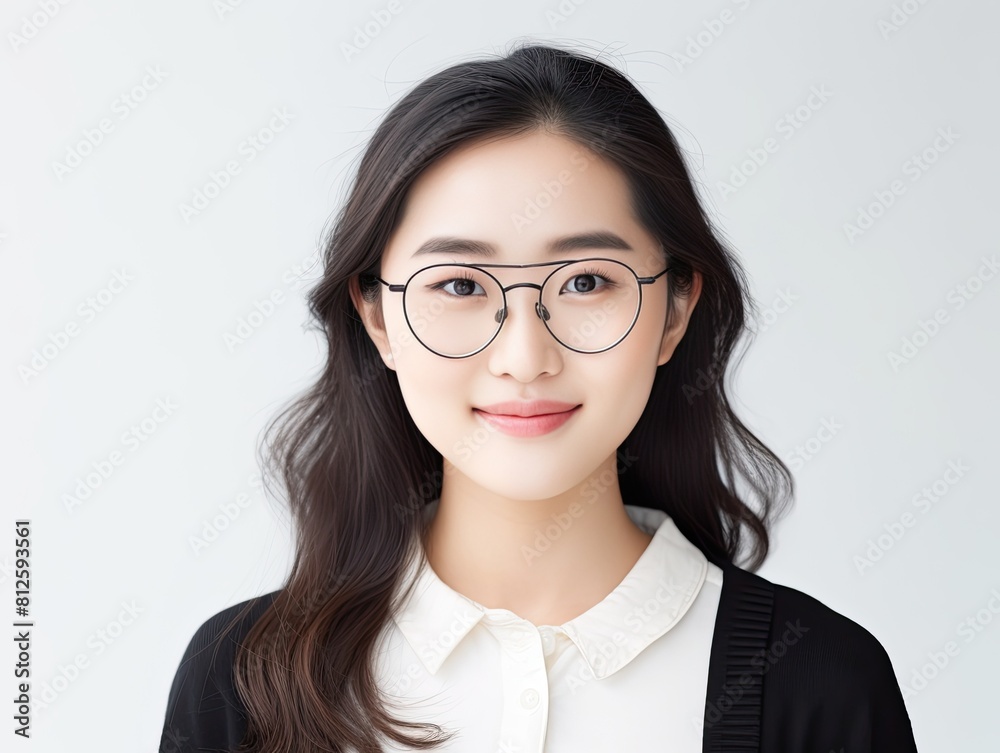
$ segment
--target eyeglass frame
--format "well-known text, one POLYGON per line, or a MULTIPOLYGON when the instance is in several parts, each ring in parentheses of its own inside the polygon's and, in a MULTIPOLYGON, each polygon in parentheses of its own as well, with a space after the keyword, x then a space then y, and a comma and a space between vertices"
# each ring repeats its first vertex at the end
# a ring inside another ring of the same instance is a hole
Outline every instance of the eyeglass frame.
POLYGON ((549 333, 559 344, 574 352, 585 354, 593 354, 605 352, 619 345, 632 331, 641 311, 643 285, 652 284, 660 277, 672 269, 669 263, 664 270, 653 276, 640 277, 629 265, 619 260, 602 257, 590 257, 582 259, 575 259, 525 264, 479 264, 452 262, 444 262, 426 266, 416 271, 402 284, 392 284, 373 274, 362 275, 387 286, 389 292, 399 292, 403 294, 403 313, 409 329, 417 341, 429 351, 441 357, 453 359, 467 358, 476 355, 484 350, 496 339, 508 317, 507 291, 519 287, 532 287, 538 289, 538 299, 535 303, 535 311, 549 333), (495 281, 501 292, 503 305, 496 316, 501 316, 498 328, 486 343, 473 352, 462 355, 448 355, 440 353, 422 341, 410 321, 405 304, 406 289, 414 278, 428 269, 444 266, 452 266, 476 269, 495 281), (562 268, 571 264, 590 261, 608 261, 622 266, 629 270, 637 282, 638 297, 635 315, 627 330, 617 341, 602 349, 593 351, 581 351, 561 341, 552 331, 547 323, 550 316, 546 308, 542 304, 542 291, 547 282, 562 268), (520 282, 505 287, 496 277, 488 272, 485 268, 531 268, 558 265, 540 284, 528 282, 520 282))

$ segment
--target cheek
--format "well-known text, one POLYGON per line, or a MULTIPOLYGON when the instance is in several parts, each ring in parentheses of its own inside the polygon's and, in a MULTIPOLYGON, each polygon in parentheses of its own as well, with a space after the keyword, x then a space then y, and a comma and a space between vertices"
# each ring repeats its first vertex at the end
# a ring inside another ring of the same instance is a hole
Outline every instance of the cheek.
POLYGON ((403 314, 399 300, 391 299, 383 303, 382 314, 389 346, 397 366, 403 364, 414 355, 419 355, 418 350, 422 348, 407 324, 403 314))
POLYGON ((645 368, 648 363, 650 368, 655 370, 663 341, 666 313, 666 302, 659 296, 650 296, 643 299, 641 311, 633 329, 622 345, 629 348, 629 357, 637 368, 645 368))
POLYGON ((633 371, 635 377, 640 379, 645 378, 647 372, 655 369, 662 341, 663 325, 659 312, 650 311, 651 316, 647 317, 644 310, 624 341, 610 352, 620 350, 619 359, 615 362, 624 369, 633 371))
POLYGON ((455 386, 446 378, 446 370, 438 368, 428 360, 437 357, 429 353, 425 356, 412 350, 396 357, 397 365, 397 376, 403 396, 411 413, 423 414, 430 410, 440 410, 446 406, 449 401, 449 395, 453 396, 452 402, 456 401, 455 386))
POLYGON ((606 420, 618 424, 628 424, 626 434, 638 420, 646 406, 655 376, 662 337, 662 324, 655 317, 645 318, 641 317, 624 341, 607 353, 610 357, 606 361, 590 363, 587 371, 588 391, 592 398, 602 403, 602 411, 606 412, 606 420))
MULTIPOLYGON (((613 422, 627 422, 638 418, 645 406, 655 373, 655 362, 645 348, 637 348, 633 350, 623 350, 618 359, 608 363, 606 367, 594 366, 588 369, 588 395, 601 406, 600 410, 606 414, 606 420, 613 422)), ((623 348, 623 344, 617 348, 623 348)))
POLYGON ((402 395, 412 419, 425 438, 441 452, 447 454, 446 448, 453 444, 455 435, 461 431, 462 422, 468 419, 467 413, 471 410, 467 384, 472 380, 459 362, 441 358, 423 348, 418 342, 407 348, 397 357, 397 377, 402 395))

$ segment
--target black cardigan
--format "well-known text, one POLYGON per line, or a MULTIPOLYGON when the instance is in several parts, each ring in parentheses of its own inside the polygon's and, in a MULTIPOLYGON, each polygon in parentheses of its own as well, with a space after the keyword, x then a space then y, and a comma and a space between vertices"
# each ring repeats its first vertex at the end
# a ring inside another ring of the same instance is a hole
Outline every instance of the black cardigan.
MULTIPOLYGON (((887 651, 869 631, 805 593, 772 582, 729 563, 721 563, 724 575, 710 657, 702 753, 915 753, 916 747, 907 711, 887 651)), ((233 686, 233 662, 236 645, 274 599, 278 590, 222 610, 197 629, 185 652, 169 693, 159 753, 187 753, 236 750, 246 728, 246 711, 233 686), (250 601, 253 606, 233 630, 221 636, 224 629, 250 601)))

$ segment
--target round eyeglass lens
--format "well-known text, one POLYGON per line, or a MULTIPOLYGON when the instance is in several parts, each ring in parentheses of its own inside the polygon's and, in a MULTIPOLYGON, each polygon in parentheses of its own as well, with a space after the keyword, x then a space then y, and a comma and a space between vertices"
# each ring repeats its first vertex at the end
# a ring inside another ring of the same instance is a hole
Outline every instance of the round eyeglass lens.
POLYGON ((439 265, 423 269, 410 279, 404 294, 405 312, 409 325, 420 342, 439 354, 453 357, 467 355, 477 351, 494 336, 500 326, 499 313, 503 308, 503 295, 497 281, 484 272, 474 268, 450 265, 439 265))
POLYGON ((574 350, 584 352, 597 352, 611 347, 629 332, 638 314, 640 298, 639 284, 631 270, 623 264, 607 260, 586 260, 558 268, 546 282, 542 292, 542 305, 549 316, 546 321, 548 328, 560 343, 574 350))

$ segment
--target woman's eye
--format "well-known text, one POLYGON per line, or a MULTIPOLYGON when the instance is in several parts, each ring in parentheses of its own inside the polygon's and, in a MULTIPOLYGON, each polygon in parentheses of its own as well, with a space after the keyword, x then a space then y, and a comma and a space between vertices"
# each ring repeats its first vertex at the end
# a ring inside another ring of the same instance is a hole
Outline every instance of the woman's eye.
POLYGON ((593 274, 582 274, 575 275, 567 281, 566 286, 570 289, 566 292, 575 293, 588 293, 600 287, 605 287, 609 281, 601 275, 593 274), (604 285, 598 285, 597 280, 604 281, 604 285))
POLYGON ((476 288, 484 292, 481 286, 473 280, 461 278, 446 282, 442 287, 448 293, 457 297, 468 297, 474 293, 476 288), (454 290, 448 290, 448 287, 454 285, 454 290))

